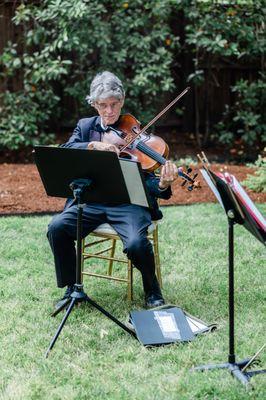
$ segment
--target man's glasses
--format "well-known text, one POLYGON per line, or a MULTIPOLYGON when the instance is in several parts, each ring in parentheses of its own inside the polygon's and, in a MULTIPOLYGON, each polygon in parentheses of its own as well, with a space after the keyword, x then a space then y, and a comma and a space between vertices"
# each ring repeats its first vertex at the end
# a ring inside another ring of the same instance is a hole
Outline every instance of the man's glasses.
POLYGON ((105 103, 101 102, 103 103, 96 102, 95 104, 98 109, 102 111, 106 110, 109 106, 113 111, 113 109, 117 109, 120 105, 121 107, 121 101, 115 101, 117 102, 113 102, 109 104, 105 103))

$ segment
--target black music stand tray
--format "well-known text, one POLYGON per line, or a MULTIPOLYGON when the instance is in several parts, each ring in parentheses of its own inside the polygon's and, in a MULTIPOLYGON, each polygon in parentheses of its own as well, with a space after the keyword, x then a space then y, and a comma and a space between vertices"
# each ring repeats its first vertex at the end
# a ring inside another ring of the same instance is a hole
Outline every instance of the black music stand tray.
POLYGON ((74 198, 78 206, 77 227, 76 266, 76 281, 71 298, 67 299, 61 306, 53 312, 52 316, 57 315, 61 311, 66 308, 66 312, 52 340, 46 353, 47 358, 75 304, 82 302, 87 302, 113 321, 125 331, 136 338, 136 334, 125 325, 91 299, 84 291, 81 276, 81 262, 82 220, 83 208, 85 202, 96 202, 98 203, 109 202, 114 204, 131 203, 149 207, 149 200, 141 170, 140 164, 131 161, 119 160, 116 154, 112 152, 100 151, 90 151, 82 149, 63 148, 43 146, 36 146, 34 150, 35 156, 35 161, 41 177, 43 184, 48 195, 53 196, 67 198, 74 198), (108 172, 108 179, 105 178, 108 172), (134 186, 132 186, 132 177, 134 186))
MULTIPOLYGON (((259 226, 253 218, 249 211, 248 207, 245 206, 245 202, 240 201, 237 195, 232 189, 229 183, 222 179, 203 164, 204 169, 201 171, 206 181, 224 209, 228 219, 228 267, 229 271, 228 292, 229 314, 229 349, 228 362, 217 364, 208 364, 195 367, 190 371, 203 371, 215 369, 228 369, 234 377, 238 379, 243 385, 248 385, 251 377, 257 374, 265 373, 266 370, 248 371, 246 369, 256 362, 256 357, 265 346, 264 346, 251 358, 236 362, 234 343, 234 225, 237 223, 241 224, 255 236, 260 241, 265 245, 266 235, 266 231, 259 226)), ((203 163, 207 163, 206 157, 203 152, 204 158, 199 157, 203 163)), ((242 194, 244 191, 241 187, 242 194)))

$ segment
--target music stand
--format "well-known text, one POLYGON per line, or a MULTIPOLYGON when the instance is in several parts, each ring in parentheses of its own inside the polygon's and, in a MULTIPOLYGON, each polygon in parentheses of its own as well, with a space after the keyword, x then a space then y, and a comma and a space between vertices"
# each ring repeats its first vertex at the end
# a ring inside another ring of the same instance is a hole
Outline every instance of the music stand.
POLYGON ((65 301, 52 315, 56 315, 66 307, 67 310, 52 340, 46 353, 47 358, 75 304, 82 302, 87 302, 113 321, 125 331, 136 338, 136 334, 125 325, 90 298, 84 291, 81 276, 81 253, 82 231, 82 218, 84 203, 89 202, 105 203, 110 202, 114 204, 129 203, 141 205, 148 207, 150 206, 149 198, 146 189, 140 165, 139 163, 123 160, 119 160, 117 156, 114 152, 99 151, 90 151, 83 149, 62 148, 43 146, 36 146, 34 149, 35 161, 47 194, 53 196, 66 198, 73 197, 78 205, 77 228, 76 265, 76 282, 74 286, 74 290, 70 298, 65 301), (136 189, 131 185, 133 180, 136 189), (106 179, 106 170, 108 173, 108 179, 106 179))
POLYGON ((229 349, 228 362, 217 364, 211 364, 203 365, 193 368, 192 371, 203 371, 215 369, 228 369, 234 377, 238 379, 242 384, 247 385, 251 377, 254 375, 266 372, 266 370, 250 371, 246 371, 249 366, 255 363, 257 355, 261 352, 264 346, 251 358, 236 362, 234 343, 234 224, 238 223, 243 225, 249 231, 260 241, 265 245, 266 237, 266 225, 264 219, 249 198, 242 187, 238 183, 234 177, 228 174, 222 177, 220 177, 209 169, 209 163, 203 151, 202 156, 198 155, 199 159, 203 164, 202 174, 207 183, 224 209, 228 219, 228 259, 229 279, 228 292, 229 314, 229 349))

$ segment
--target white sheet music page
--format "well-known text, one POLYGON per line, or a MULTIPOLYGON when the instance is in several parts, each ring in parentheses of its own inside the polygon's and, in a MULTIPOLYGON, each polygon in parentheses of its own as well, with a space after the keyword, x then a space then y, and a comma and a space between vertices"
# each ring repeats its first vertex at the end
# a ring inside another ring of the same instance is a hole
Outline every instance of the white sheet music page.
POLYGON ((256 207, 255 205, 238 181, 235 177, 236 176, 227 173, 225 176, 233 191, 236 195, 238 199, 247 209, 261 229, 263 229, 266 233, 266 221, 264 217, 256 207))
POLYGON ((150 207, 149 206, 146 195, 140 175, 137 162, 126 160, 120 159, 119 161, 125 181, 130 199, 131 203, 134 204, 146 207, 150 207))
POLYGON ((224 210, 224 206, 220 195, 215 185, 212 181, 208 174, 204 169, 200 169, 200 171, 204 178, 206 182, 211 189, 214 194, 222 207, 224 210))
POLYGON ((167 338, 177 339, 181 339, 180 330, 179 330, 175 320, 174 314, 167 311, 154 311, 154 317, 158 324, 164 337, 167 338))
POLYGON ((193 318, 186 315, 186 318, 188 322, 193 333, 198 333, 202 331, 207 329, 208 327, 209 326, 205 325, 197 320, 193 318))

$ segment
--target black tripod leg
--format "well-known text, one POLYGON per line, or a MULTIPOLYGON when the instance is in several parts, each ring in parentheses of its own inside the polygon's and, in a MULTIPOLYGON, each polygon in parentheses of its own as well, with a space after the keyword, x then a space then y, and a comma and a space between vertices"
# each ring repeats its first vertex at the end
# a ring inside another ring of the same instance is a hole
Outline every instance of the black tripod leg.
POLYGON ((245 359, 237 362, 236 363, 240 369, 243 369, 250 361, 250 359, 245 359))
POLYGON ((130 333, 132 336, 136 338, 136 333, 128 328, 125 324, 122 323, 111 314, 104 309, 91 299, 87 296, 86 301, 89 303, 99 311, 102 313, 114 322, 124 330, 128 333, 130 333))
POLYGON ((255 376, 253 375, 264 374, 266 373, 266 369, 261 369, 263 370, 255 370, 254 372, 254 370, 246 372, 245 375, 248 375, 250 377, 255 376))
POLYGON ((238 379, 242 384, 247 385, 249 384, 249 380, 250 378, 247 373, 243 373, 237 364, 233 363, 225 362, 227 363, 203 365, 194 368, 190 371, 204 371, 216 369, 228 369, 234 377, 238 379))
POLYGON ((67 310, 65 315, 64 316, 62 321, 58 328, 56 333, 53 338, 47 351, 45 357, 47 358, 49 354, 49 353, 52 349, 60 333, 68 317, 75 304, 76 300, 75 298, 72 298, 71 302, 67 310))
POLYGON ((223 369, 228 368, 229 364, 229 363, 225 362, 227 363, 215 364, 210 364, 202 365, 195 367, 190 370, 191 372, 194 371, 205 371, 215 369, 223 369))
POLYGON ((71 302, 71 298, 66 298, 64 302, 63 300, 61 306, 55 309, 51 314, 52 317, 54 317, 65 308, 67 308, 67 305, 71 302))
POLYGON ((236 378, 243 384, 247 386, 249 383, 249 379, 250 379, 248 375, 242 372, 236 364, 229 365, 229 370, 230 370, 232 375, 236 378))

